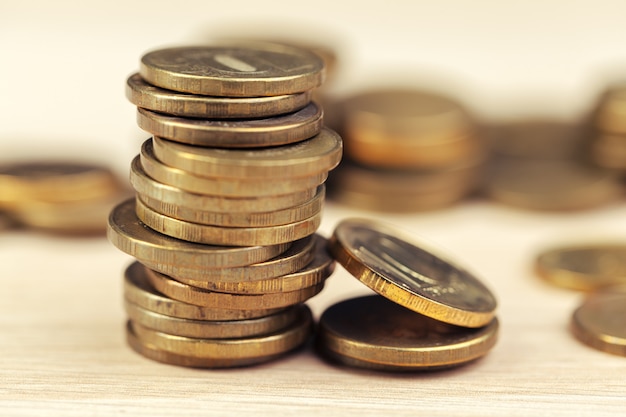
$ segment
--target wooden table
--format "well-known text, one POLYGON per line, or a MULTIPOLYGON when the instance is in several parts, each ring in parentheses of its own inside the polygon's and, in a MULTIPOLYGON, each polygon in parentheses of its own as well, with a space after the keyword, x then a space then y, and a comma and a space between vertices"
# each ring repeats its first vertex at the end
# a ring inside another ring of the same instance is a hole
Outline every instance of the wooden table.
MULTIPOLYGON (((519 211, 483 201, 470 201, 442 211, 408 215, 382 216, 328 203, 320 232, 328 237, 338 220, 351 216, 385 220, 436 244, 485 281, 498 297, 501 328, 498 344, 486 357, 466 366, 442 372, 395 374, 359 370, 331 365, 318 357, 310 346, 275 362, 248 368, 224 370, 195 370, 161 364, 141 357, 125 345, 122 300, 122 271, 133 260, 102 238, 62 238, 24 231, 0 232, 0 416, 71 416, 130 415, 135 416, 258 415, 359 415, 456 415, 460 416, 515 415, 624 415, 626 411, 626 358, 606 354, 580 344, 567 329, 571 313, 581 300, 581 294, 553 287, 534 276, 531 263, 538 250, 557 242, 611 238, 626 240, 626 204, 622 203, 591 211, 565 214, 550 214, 519 211)), ((339 266, 322 293, 309 302, 317 318, 326 307, 345 298, 370 292, 339 266)))

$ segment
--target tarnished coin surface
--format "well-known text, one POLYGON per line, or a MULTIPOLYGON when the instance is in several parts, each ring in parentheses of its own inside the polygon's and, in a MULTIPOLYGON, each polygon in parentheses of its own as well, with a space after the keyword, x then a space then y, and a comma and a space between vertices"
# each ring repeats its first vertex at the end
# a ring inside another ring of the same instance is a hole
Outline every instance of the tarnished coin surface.
POLYGON ((339 135, 330 129, 324 128, 319 134, 307 140, 294 144, 272 147, 268 147, 256 150, 220 149, 187 145, 154 137, 152 141, 155 156, 163 163, 201 177, 252 178, 278 178, 285 179, 293 177, 304 177, 332 170, 340 162, 342 154, 342 141, 339 135))
POLYGON ((140 128, 157 136, 192 145, 223 148, 253 148, 283 145, 298 142, 312 137, 319 133, 322 128, 323 113, 321 107, 312 102, 305 107, 295 112, 277 116, 263 118, 223 120, 215 119, 181 117, 138 108, 137 115, 137 122, 140 128))
POLYGON ((342 363, 363 368, 394 371, 406 371, 447 367, 460 365, 483 356, 496 344, 498 329, 498 321, 494 318, 486 326, 479 328, 465 328, 444 323, 414 312, 378 295, 373 295, 345 300, 334 305, 325 310, 320 319, 317 345, 322 354, 342 363))
POLYGON ((471 273, 429 250, 423 249, 424 245, 413 243, 414 239, 403 232, 389 226, 371 220, 361 219, 345 219, 337 225, 329 242, 330 251, 336 260, 355 277, 373 290, 399 304, 414 311, 447 323, 467 327, 480 327, 489 323, 493 318, 497 302, 491 291, 471 273))
POLYGON ((265 261, 285 251, 289 247, 290 243, 266 246, 249 246, 241 247, 204 245, 181 240, 157 232, 142 223, 136 215, 135 210, 135 200, 131 199, 119 204, 111 211, 108 222, 107 236, 115 247, 141 261, 164 264, 184 264, 190 267, 203 268, 217 268, 242 266, 265 261))
POLYGON ((130 346, 139 353, 151 359, 170 364, 183 366, 209 368, 216 368, 244 366, 262 363, 279 357, 297 348, 308 340, 312 332, 312 317, 309 308, 298 309, 300 313, 295 322, 280 331, 266 335, 246 338, 218 339, 181 337, 153 330, 132 321, 127 322, 127 339, 130 346))
POLYGON ((163 315, 185 319, 194 320, 218 321, 251 319, 275 314, 283 310, 283 308, 237 310, 205 307, 186 303, 167 297, 160 293, 149 283, 147 275, 147 268, 138 262, 134 262, 126 268, 124 275, 124 299, 149 311, 163 315))
POLYGON ((141 58, 139 74, 149 83, 166 89, 204 95, 236 97, 252 97, 282 95, 307 91, 319 86, 324 78, 324 64, 321 58, 308 50, 278 44, 245 42, 236 44, 213 46, 181 47, 156 50, 146 54, 141 58))
POLYGON ((551 283, 561 287, 577 290, 590 291, 611 285, 620 284, 626 284, 626 243, 624 244, 584 245, 560 247, 544 251, 537 256, 535 263, 535 269, 539 276, 551 283))
POLYGON ((307 91, 293 94, 263 97, 246 97, 242 98, 228 97, 219 97, 181 93, 157 87, 148 83, 138 74, 133 74, 128 78, 126 88, 126 96, 130 102, 141 108, 145 108, 154 111, 178 116, 219 119, 242 118, 259 118, 279 115, 296 111, 306 106, 311 101, 312 91, 307 91))
POLYGON ((610 287, 591 294, 573 314, 571 322, 571 329, 576 338, 582 342, 596 349, 609 353, 626 357, 626 288, 623 284, 617 287, 610 287))

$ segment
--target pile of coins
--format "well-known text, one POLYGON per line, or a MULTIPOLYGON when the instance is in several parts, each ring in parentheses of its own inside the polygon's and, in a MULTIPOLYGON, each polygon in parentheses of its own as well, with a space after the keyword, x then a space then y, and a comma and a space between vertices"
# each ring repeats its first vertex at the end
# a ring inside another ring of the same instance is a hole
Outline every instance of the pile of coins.
POLYGON ((489 172, 485 182, 485 193, 494 200, 516 207, 539 210, 573 210, 586 209, 616 201, 623 195, 623 185, 614 173, 591 164, 585 154, 585 148, 588 137, 588 128, 583 124, 573 124, 540 119, 495 126, 490 130, 490 141, 492 153, 489 172))
POLYGON ((266 43, 160 49, 143 55, 139 73, 130 76, 127 82, 127 98, 138 107, 138 125, 155 136, 145 142, 131 165, 131 182, 137 194, 135 200, 126 201, 111 211, 108 236, 115 246, 138 259, 125 272, 125 305, 129 320, 127 328, 128 343, 141 354, 166 363, 198 367, 224 367, 250 365, 270 360, 303 344, 309 338, 313 323, 310 310, 302 303, 322 290, 326 278, 333 272, 334 262, 326 252, 326 240, 315 233, 320 223, 325 193, 324 181, 342 157, 342 141, 338 134, 322 126, 322 109, 311 99, 312 91, 322 83, 324 72, 323 60, 308 50, 266 43))
POLYGON ((74 235, 102 235, 106 229, 106 219, 112 207, 121 199, 130 194, 110 169, 99 165, 49 161, 47 162, 22 162, 0 167, 0 213, 4 219, 4 227, 24 227, 57 234, 74 235))
POLYGON ((344 301, 329 307, 320 318, 317 345, 321 353, 330 359, 350 366, 387 371, 408 371, 445 368, 464 364, 485 355, 496 343, 499 323, 495 317, 496 301, 491 292, 473 275, 432 251, 397 229, 365 219, 347 219, 338 224, 329 242, 330 251, 338 262, 355 277, 378 294, 344 301))
POLYGON ((623 172, 626 172, 626 85, 622 84, 611 88, 600 98, 594 119, 595 129, 596 131, 590 142, 590 152, 591 160, 598 166, 623 172))
POLYGON ((375 90, 354 95, 338 105, 341 110, 337 126, 344 139, 346 156, 329 181, 329 197, 349 205, 376 211, 400 212, 433 209, 451 204, 470 194, 480 183, 483 166, 487 156, 487 149, 470 116, 460 104, 444 96, 416 90, 405 89, 401 90, 375 90))
POLYGON ((571 320, 571 330, 575 337, 582 342, 596 349, 617 355, 626 356, 626 244, 600 244, 572 245, 545 250, 536 257, 535 270, 541 278, 559 287, 586 292, 585 301, 573 312, 571 320))

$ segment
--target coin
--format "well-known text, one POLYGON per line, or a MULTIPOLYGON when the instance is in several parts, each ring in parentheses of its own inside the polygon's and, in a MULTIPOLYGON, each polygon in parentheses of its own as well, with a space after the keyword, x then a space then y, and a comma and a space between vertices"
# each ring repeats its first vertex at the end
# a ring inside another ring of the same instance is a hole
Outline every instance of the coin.
POLYGON ((325 186, 318 186, 318 193, 311 199, 299 205, 293 207, 267 212, 248 213, 244 212, 238 213, 212 211, 214 207, 207 207, 211 210, 203 209, 191 209, 183 206, 170 203, 138 193, 138 197, 147 207, 160 214, 187 222, 226 227, 267 227, 284 225, 301 221, 321 213, 325 195, 325 186))
POLYGON ((324 182, 328 176, 328 172, 320 172, 310 176, 293 178, 285 177, 278 181, 269 181, 265 178, 251 178, 247 179, 218 177, 202 177, 191 174, 187 171, 168 166, 158 161, 153 152, 152 140, 147 140, 142 147, 140 157, 142 167, 147 174, 157 181, 193 193, 227 197, 264 197, 276 195, 291 194, 315 188, 324 182))
POLYGON ((165 204, 197 210, 205 210, 209 207, 219 213, 229 213, 233 216, 244 215, 255 217, 257 213, 278 212, 282 210, 298 206, 312 199, 318 194, 324 192, 318 187, 299 191, 289 194, 273 195, 262 197, 224 197, 198 194, 187 192, 179 188, 155 181, 146 174, 141 165, 140 157, 138 156, 131 162, 130 182, 139 195, 160 201, 165 204))
POLYGON ((138 198, 136 202, 136 215, 146 225, 161 233, 186 241, 206 244, 231 246, 274 245, 290 242, 314 234, 321 222, 321 211, 306 219, 287 224, 267 227, 225 227, 193 223, 169 217, 156 212, 148 207, 138 198))
POLYGON ((595 126, 601 131, 607 133, 626 134, 626 83, 621 83, 609 87, 600 98, 595 114, 595 126))
POLYGON ((279 331, 294 322, 298 315, 297 308, 303 308, 302 305, 291 307, 281 312, 271 315, 253 319, 218 321, 183 319, 152 312, 126 300, 123 304, 129 319, 147 328, 172 335, 196 338, 227 339, 260 336, 279 331))
POLYGON ((108 168, 96 165, 71 162, 45 162, 22 162, 0 166, 0 205, 22 204, 29 201, 38 201, 51 203, 72 202, 104 198, 119 194, 122 187, 114 173, 108 168))
POLYGON ((160 88, 147 83, 137 72, 128 78, 126 88, 126 96, 130 102, 141 108, 163 113, 184 117, 194 117, 215 119, 246 118, 257 118, 273 116, 294 112, 306 106, 311 101, 312 91, 306 91, 293 94, 263 97, 228 98, 180 93, 160 88))
POLYGON ((324 128, 319 134, 309 139, 296 144, 245 150, 235 149, 222 149, 192 146, 187 145, 154 137, 152 141, 154 156, 165 164, 188 172, 201 177, 252 178, 279 178, 283 181, 288 178, 310 176, 331 170, 339 163, 342 153, 342 142, 340 136, 330 129, 324 128))
POLYGON ((535 269, 539 276, 551 283, 561 287, 578 290, 589 291, 602 287, 626 282, 626 244, 601 244, 597 245, 585 244, 583 245, 570 245, 544 251, 536 257, 535 269))
POLYGON ((291 94, 310 90, 320 85, 324 77, 324 65, 322 60, 310 51, 277 44, 247 42, 239 44, 212 46, 185 47, 162 49, 147 53, 141 59, 139 74, 149 83, 166 89, 204 95, 238 97, 252 97, 291 94))
POLYGON ((140 222, 135 213, 135 202, 131 199, 119 204, 111 211, 108 222, 107 236, 114 246, 139 260, 162 264, 187 265, 188 267, 205 268, 237 267, 265 261, 287 250, 290 244, 282 244, 267 246, 252 246, 238 247, 202 245, 181 240, 156 232, 140 222))
POLYGON ((486 192, 494 199, 507 204, 529 209, 548 210, 573 210, 589 208, 614 201, 623 195, 623 188, 617 177, 611 172, 570 160, 546 160, 502 158, 494 163, 492 172, 486 184, 486 192))
POLYGON ((358 94, 346 100, 343 104, 343 133, 346 149, 346 155, 355 161, 370 166, 393 168, 433 168, 456 164, 468 159, 474 159, 486 155, 485 146, 474 133, 474 128, 469 116, 459 104, 444 96, 424 91, 395 89, 397 90, 374 90, 358 94))
POLYGON ((449 367, 463 364, 483 356, 495 345, 498 332, 498 321, 494 317, 485 327, 475 328, 467 328, 450 325, 416 313, 378 295, 372 295, 343 301, 326 309, 320 318, 317 345, 321 353, 337 361, 351 366, 390 371, 406 371, 449 367))
POLYGON ((323 113, 321 107, 312 102, 305 107, 293 113, 265 118, 245 119, 228 119, 187 118, 155 112, 141 108, 137 109, 137 118, 138 126, 156 136, 192 145, 223 148, 254 148, 289 144, 298 142, 312 137, 319 133, 322 127, 323 113))
POLYGON ((148 267, 164 274, 172 277, 179 281, 198 287, 206 288, 213 283, 237 283, 251 281, 269 280, 298 270, 305 267, 314 256, 314 244, 315 236, 309 236, 294 242, 286 251, 269 260, 244 266, 229 268, 195 268, 182 264, 164 264, 156 262, 142 262, 148 267))
POLYGON ((147 269, 146 276, 151 285, 163 294, 171 298, 185 303, 214 308, 219 308, 235 310, 240 309, 246 310, 255 309, 272 309, 291 306, 303 302, 317 294, 323 289, 323 283, 289 292, 260 294, 233 294, 210 291, 184 284, 153 270, 147 269))
POLYGON ((470 273, 450 261, 423 248, 423 244, 411 242, 415 239, 394 228, 374 221, 363 219, 345 219, 337 225, 329 242, 329 248, 332 255, 345 269, 370 288, 393 301, 416 312, 447 323, 467 327, 480 327, 486 325, 493 319, 496 306, 496 301, 489 289, 470 273))
POLYGON ((622 356, 626 356, 626 287, 622 286, 609 288, 590 294, 580 307, 573 314, 571 322, 571 329, 576 338, 587 345, 604 352, 622 356))
POLYGON ((130 346, 139 353, 151 359, 170 364, 193 367, 214 368, 241 366, 263 363, 281 356, 299 347, 308 340, 312 332, 312 319, 310 310, 301 308, 302 313, 295 323, 285 329, 269 335, 248 338, 226 339, 213 339, 191 338, 170 335, 149 329, 131 321, 127 322, 127 339, 130 346))
POLYGON ((186 279, 176 279, 189 285, 213 291, 235 294, 258 294, 275 293, 296 291, 299 289, 310 287, 321 283, 331 275, 334 269, 335 263, 326 250, 326 240, 320 236, 316 234, 317 239, 314 260, 297 271, 269 279, 237 282, 223 281, 201 281, 186 279))
POLYGON ((596 165, 603 168, 619 170, 626 170, 626 135, 615 135, 605 134, 594 137, 589 146, 591 161, 596 165))
POLYGON ((134 262, 126 268, 124 275, 124 298, 128 301, 152 312, 172 317, 194 320, 220 321, 229 320, 243 320, 257 318, 274 314, 284 310, 283 308, 277 308, 248 310, 244 309, 238 310, 205 307, 186 303, 164 296, 153 288, 149 282, 146 275, 147 268, 138 262, 134 262))

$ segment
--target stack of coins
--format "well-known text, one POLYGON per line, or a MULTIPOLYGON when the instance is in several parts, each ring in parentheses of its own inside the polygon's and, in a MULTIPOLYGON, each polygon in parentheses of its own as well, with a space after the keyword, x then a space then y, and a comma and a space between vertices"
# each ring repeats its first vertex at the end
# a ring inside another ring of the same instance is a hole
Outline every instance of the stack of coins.
POLYGON ((516 207, 538 210, 569 210, 586 209, 616 201, 623 193, 622 185, 613 173, 588 163, 584 154, 584 146, 587 139, 588 129, 584 124, 575 124, 552 120, 539 119, 512 122, 492 128, 490 133, 492 154, 489 173, 485 182, 485 192, 492 199, 516 207))
POLYGON ((311 334, 312 322, 310 310, 302 303, 320 292, 335 263, 326 253, 326 240, 315 233, 320 223, 327 175, 341 160, 342 142, 338 134, 322 126, 322 109, 310 99, 313 91, 323 81, 324 67, 320 57, 308 51, 276 44, 260 43, 162 49, 143 55, 139 72, 127 80, 127 97, 138 106, 138 125, 155 136, 145 142, 131 165, 131 182, 137 193, 135 200, 122 203, 110 214, 109 238, 119 248, 137 259, 125 272, 125 306, 130 319, 126 328, 130 347, 148 357, 165 363, 199 367, 225 367, 249 365, 270 360, 303 344, 311 334))
POLYGON ((333 360, 350 366, 389 371, 406 371, 443 368, 464 364, 485 355, 496 343, 499 323, 495 317, 496 300, 490 291, 473 275, 420 244, 396 229, 386 225, 362 219, 347 219, 338 224, 329 242, 330 250, 337 261, 356 278, 378 294, 344 301, 328 308, 322 315, 319 322, 318 347, 322 354, 333 360))
POLYGON ((595 133, 590 141, 590 152, 591 160, 597 165, 601 167, 617 170, 621 172, 626 172, 626 84, 621 84, 610 87, 599 100, 594 118, 595 126, 595 133))
POLYGON ((415 90, 374 90, 353 96, 339 104, 340 114, 339 129, 345 142, 346 156, 341 166, 332 176, 329 182, 329 197, 347 204, 376 211, 404 212, 439 208, 454 203, 472 192, 480 181, 484 162, 487 155, 485 145, 478 133, 471 118, 460 104, 444 96, 415 90))
POLYGON ((102 166, 72 162, 24 162, 0 166, 0 210, 4 213, 6 226, 26 227, 56 234, 79 235, 105 234, 107 216, 113 206, 121 199, 130 194, 111 170, 102 166))

